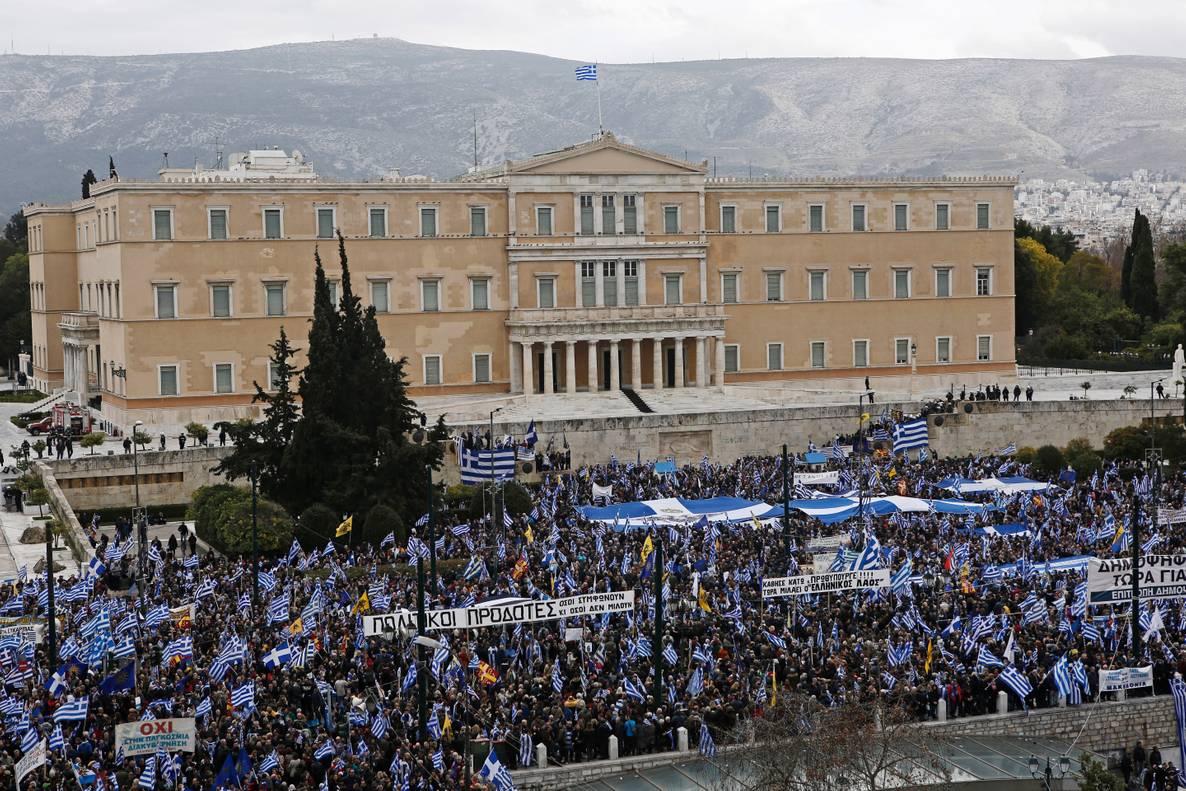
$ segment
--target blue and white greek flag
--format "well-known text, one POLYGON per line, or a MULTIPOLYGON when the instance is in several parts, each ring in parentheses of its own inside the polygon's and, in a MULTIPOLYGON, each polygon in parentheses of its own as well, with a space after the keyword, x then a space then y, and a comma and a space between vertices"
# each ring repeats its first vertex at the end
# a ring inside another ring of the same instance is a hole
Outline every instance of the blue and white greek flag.
POLYGON ((925 417, 920 417, 915 419, 896 424, 893 430, 893 449, 894 453, 904 452, 914 448, 928 447, 928 439, 927 422, 925 417))
POLYGON ((1032 686, 1028 679, 1013 666, 1009 666, 1002 670, 996 679, 1016 694, 1025 707, 1025 698, 1032 693, 1032 686))
POLYGON ((708 727, 705 723, 701 723, 701 727, 699 741, 699 752, 707 758, 715 758, 717 749, 708 727))
POLYGON ((513 448, 484 450, 461 448, 459 456, 460 460, 460 473, 462 483, 472 485, 491 480, 503 480, 513 477, 515 465, 515 452, 513 448))
POLYGON ((588 64, 576 67, 575 72, 576 79, 579 81, 597 81, 598 77, 597 68, 597 64, 588 64))
POLYGON ((1052 671, 1053 682, 1058 693, 1061 697, 1070 698, 1073 684, 1070 670, 1065 653, 1055 665, 1052 671))
POLYGON ((483 780, 491 785, 495 791, 516 791, 509 771, 499 760, 492 748, 478 775, 483 780))
POLYGON ((1009 444, 997 451, 997 455, 1004 456, 1008 456, 1016 454, 1017 450, 1016 442, 1010 442, 1009 444))

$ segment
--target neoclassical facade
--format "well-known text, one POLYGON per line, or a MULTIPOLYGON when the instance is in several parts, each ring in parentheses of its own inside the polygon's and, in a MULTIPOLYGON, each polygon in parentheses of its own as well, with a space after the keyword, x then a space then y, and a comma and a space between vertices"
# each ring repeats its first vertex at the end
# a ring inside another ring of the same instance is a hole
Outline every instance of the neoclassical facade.
POLYGON ((371 182, 342 183, 319 178, 298 156, 268 149, 235 156, 226 170, 164 169, 156 180, 111 180, 94 185, 91 198, 64 206, 28 205, 34 378, 38 386, 83 401, 98 395, 103 416, 115 423, 179 424, 248 415, 253 382, 269 383, 268 346, 283 325, 301 347, 311 312, 313 253, 319 247, 334 288, 338 279, 335 233, 345 235, 354 289, 376 312, 391 355, 406 357, 412 396, 521 393, 527 398, 622 388, 634 391, 747 383, 929 377, 973 386, 1014 376, 1012 230, 1014 178, 752 180, 708 177, 705 167, 624 144, 608 134, 579 145, 442 182, 393 175, 371 182))

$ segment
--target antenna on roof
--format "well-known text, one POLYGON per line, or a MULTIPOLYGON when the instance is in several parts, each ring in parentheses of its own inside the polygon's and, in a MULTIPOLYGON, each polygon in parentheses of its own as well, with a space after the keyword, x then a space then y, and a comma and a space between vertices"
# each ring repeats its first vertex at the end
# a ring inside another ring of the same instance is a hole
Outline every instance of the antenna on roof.
POLYGON ((214 170, 221 170, 223 166, 223 161, 224 153, 222 147, 220 136, 216 136, 214 143, 215 147, 215 158, 214 170))
POLYGON ((479 165, 478 152, 478 132, 476 116, 476 109, 473 112, 473 165, 475 170, 477 170, 479 165))
POLYGON ((168 152, 163 152, 164 164, 164 169, 168 169, 169 165, 168 158, 168 152))

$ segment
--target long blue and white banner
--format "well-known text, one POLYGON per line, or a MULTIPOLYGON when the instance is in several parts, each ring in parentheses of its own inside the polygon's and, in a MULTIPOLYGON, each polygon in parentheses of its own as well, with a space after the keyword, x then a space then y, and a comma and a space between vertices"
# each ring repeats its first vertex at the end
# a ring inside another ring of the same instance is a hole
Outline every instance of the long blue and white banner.
POLYGON ((1098 687, 1100 692, 1110 692, 1147 687, 1152 687, 1153 683, 1152 664, 1143 667, 1112 669, 1099 669, 1099 683, 1098 687))
POLYGON ((516 456, 514 448, 483 450, 461 448, 459 455, 461 481, 465 484, 480 484, 486 481, 507 479, 514 476, 516 456))

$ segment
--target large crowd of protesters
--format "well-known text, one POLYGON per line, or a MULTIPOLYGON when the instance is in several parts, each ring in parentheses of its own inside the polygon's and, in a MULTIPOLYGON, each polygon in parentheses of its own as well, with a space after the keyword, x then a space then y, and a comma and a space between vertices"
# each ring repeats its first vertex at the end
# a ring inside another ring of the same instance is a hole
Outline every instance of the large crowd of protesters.
MULTIPOLYGON (((0 785, 13 785, 14 762, 45 737, 48 763, 25 778, 22 788, 93 788, 432 789, 486 787, 476 772, 491 749, 512 773, 534 764, 541 743, 552 765, 606 758, 614 735, 623 755, 674 749, 680 727, 696 742, 728 743, 737 723, 766 713, 776 694, 799 693, 831 706, 891 698, 921 719, 935 718, 941 699, 950 718, 994 712, 1001 690, 1016 709, 1098 700, 1097 669, 1152 664, 1159 693, 1185 662, 1176 649, 1186 637, 1186 615, 1181 600, 1145 603, 1141 620, 1149 625, 1139 656, 1132 655, 1128 607, 1086 607, 1082 566, 1060 570, 1062 557, 1127 553, 1124 529, 1140 503, 1145 551, 1173 555, 1186 541, 1174 524, 1154 529, 1147 510, 1154 493, 1163 508, 1181 508, 1181 476, 1152 481, 1139 464, 1112 464, 1075 482, 1065 475, 1049 491, 968 496, 992 507, 973 518, 927 512, 856 518, 830 526, 797 513, 789 519, 650 525, 644 520, 588 521, 577 511, 601 492, 597 505, 676 497, 781 501, 783 473, 779 457, 749 457, 721 466, 703 458, 664 475, 637 459, 546 473, 532 492, 532 512, 505 519, 474 519, 440 509, 404 542, 391 535, 376 547, 358 545, 351 533, 266 559, 257 579, 249 559, 199 554, 193 541, 152 541, 140 558, 133 530, 95 523, 88 528, 94 557, 80 576, 56 579, 57 662, 50 662, 44 638, 35 648, 17 637, 0 636, 1 710, 0 785), (442 645, 420 653, 406 634, 366 637, 363 615, 417 609, 416 563, 434 553, 442 569, 426 591, 428 609, 467 607, 503 597, 545 598, 604 591, 636 590, 634 611, 428 635, 442 645), (810 573, 822 545, 842 569, 857 555, 894 573, 894 587, 763 600, 761 579, 810 573), (115 724, 168 717, 197 717, 196 751, 148 756, 116 754, 115 724), (664 604, 663 644, 654 644, 656 589, 664 604), (1000 680, 1006 669, 1020 673, 1032 688, 1023 694, 1000 680), (426 688, 428 722, 422 731, 417 702, 421 684, 426 688), (1025 531, 1000 536, 981 527, 1021 523, 1025 531), (1059 662, 1071 672, 1071 688, 1054 683, 1059 662), (652 674, 659 655, 664 669, 661 685, 652 674)), ((1010 457, 939 459, 895 457, 828 460, 841 482, 814 491, 952 497, 937 484, 950 475, 974 479, 1031 472, 1010 457)), ((46 616, 46 576, 26 569, 0 593, 0 616, 46 616)))

